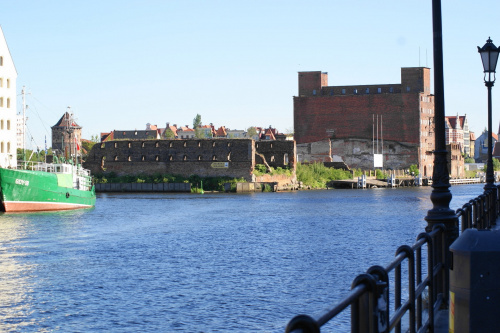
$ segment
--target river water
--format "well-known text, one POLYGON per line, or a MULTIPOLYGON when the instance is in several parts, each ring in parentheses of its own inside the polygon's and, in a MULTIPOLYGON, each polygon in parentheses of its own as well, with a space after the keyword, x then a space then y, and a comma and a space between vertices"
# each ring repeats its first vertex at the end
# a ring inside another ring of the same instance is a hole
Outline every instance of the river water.
MULTIPOLYGON (((308 191, 277 193, 232 194, 99 194, 95 209, 66 212, 0 215, 0 331, 11 332, 253 332, 283 332, 288 320, 300 313, 318 315, 333 305, 347 292, 354 277, 373 265, 385 265, 391 261, 398 246, 413 243, 426 224, 424 217, 431 207, 429 187, 389 189, 308 191)), ((482 192, 483 184, 454 186, 451 207, 455 209, 482 192)), ((340 331, 348 331, 344 321, 335 324, 340 331)))

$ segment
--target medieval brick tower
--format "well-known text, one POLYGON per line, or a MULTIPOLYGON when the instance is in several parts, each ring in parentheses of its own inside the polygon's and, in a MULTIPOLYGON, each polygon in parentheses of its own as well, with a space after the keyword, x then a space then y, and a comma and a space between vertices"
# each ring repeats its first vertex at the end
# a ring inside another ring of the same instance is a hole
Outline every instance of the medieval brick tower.
POLYGON ((55 125, 51 127, 52 131, 52 150, 58 150, 64 157, 68 158, 75 154, 77 150, 81 147, 81 127, 75 122, 72 113, 66 112, 59 120, 55 125))

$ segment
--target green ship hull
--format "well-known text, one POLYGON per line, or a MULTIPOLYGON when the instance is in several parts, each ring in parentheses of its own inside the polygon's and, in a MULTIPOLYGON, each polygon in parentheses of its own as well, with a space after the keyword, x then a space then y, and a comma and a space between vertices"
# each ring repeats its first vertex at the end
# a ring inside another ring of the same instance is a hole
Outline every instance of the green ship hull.
POLYGON ((95 190, 90 180, 83 186, 79 186, 83 178, 76 177, 72 174, 55 173, 43 171, 6 169, 0 168, 0 196, 4 212, 37 211, 66 210, 94 207, 96 199, 95 190))

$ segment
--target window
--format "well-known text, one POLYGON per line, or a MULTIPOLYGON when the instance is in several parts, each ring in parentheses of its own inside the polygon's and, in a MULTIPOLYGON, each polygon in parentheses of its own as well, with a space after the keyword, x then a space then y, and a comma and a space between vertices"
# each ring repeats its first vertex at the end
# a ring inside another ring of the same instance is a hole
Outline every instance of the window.
MULTIPOLYGON (((105 143, 101 143, 100 149, 101 147, 101 149, 105 148, 105 143)), ((3 127, 3 126, 2 125, 2 127, 3 127)))
POLYGON ((3 107, 3 97, 0 97, 0 107, 3 107))
POLYGON ((3 87, 3 78, 0 78, 0 87, 3 87))
POLYGON ((378 87, 380 88, 377 88, 377 93, 381 94, 380 93, 382 92, 382 88, 378 87))
POLYGON ((201 161, 202 160, 202 156, 200 155, 198 155, 198 161, 201 161))
POLYGON ((333 88, 330 92, 330 96, 333 96, 334 95, 334 91, 333 88))
POLYGON ((183 157, 183 161, 187 161, 187 155, 184 155, 183 157))
POLYGON ((7 142, 7 153, 10 153, 10 149, 11 151, 10 146, 10 142, 7 142))
POLYGON ((10 108, 10 98, 7 98, 7 103, 6 107, 9 108, 10 108))
POLYGON ((213 155, 212 158, 213 161, 217 161, 217 159, 216 155, 213 155))
POLYGON ((313 95, 316 95, 317 93, 315 89, 313 91, 313 95))
POLYGON ((159 161, 159 155, 155 155, 155 161, 159 161))
POLYGON ((118 143, 115 142, 114 144, 114 148, 118 148, 118 143))
POLYGON ((132 159, 130 155, 128 157, 128 161, 132 161, 132 159))
POLYGON ((10 79, 8 79, 6 80, 7 88, 10 88, 10 79))
POLYGON ((3 118, 0 122, 0 129, 3 130, 4 128, 4 122, 3 118))
POLYGON ((366 88, 365 91, 366 94, 369 94, 370 93, 370 89, 368 88, 366 88))
POLYGON ((114 161, 118 161, 118 157, 116 154, 114 157, 114 161))
POLYGON ((354 94, 357 94, 358 92, 357 88, 356 90, 355 88, 353 91, 354 94))
POLYGON ((389 90, 390 93, 393 93, 393 87, 390 87, 389 90))
POLYGON ((272 156, 271 157, 270 161, 274 163, 275 161, 275 156, 274 155, 272 156))
POLYGON ((228 153, 227 158, 228 161, 231 161, 231 153, 228 153))
POLYGON ((201 141, 198 141, 198 147, 201 147, 201 141))
POLYGON ((147 160, 146 159, 145 155, 142 155, 141 160, 143 161, 147 160))
POLYGON ((4 57, 0 56, 0 66, 3 66, 3 58, 4 57))
POLYGON ((173 146, 173 142, 170 142, 169 145, 170 148, 174 147, 173 146))
POLYGON ((347 91, 343 88, 341 91, 342 94, 344 95, 346 92, 347 91))
POLYGON ((128 148, 131 148, 132 144, 131 146, 131 142, 128 142, 128 148))
POLYGON ((212 145, 214 148, 216 145, 214 141, 212 145))
POLYGON ((145 142, 142 142, 141 147, 144 148, 145 148, 145 142))
POLYGON ((183 146, 186 147, 187 147, 187 142, 184 142, 183 146))
POLYGON ((407 93, 408 92, 410 92, 410 88, 408 85, 406 88, 407 93))
POLYGON ((10 130, 11 128, 10 124, 10 120, 7 120, 7 130, 10 130))
POLYGON ((158 148, 159 147, 159 143, 158 140, 155 144, 155 147, 158 148))
POLYGON ((169 161, 172 161, 173 160, 173 156, 171 155, 169 155, 168 159, 169 157, 169 161))

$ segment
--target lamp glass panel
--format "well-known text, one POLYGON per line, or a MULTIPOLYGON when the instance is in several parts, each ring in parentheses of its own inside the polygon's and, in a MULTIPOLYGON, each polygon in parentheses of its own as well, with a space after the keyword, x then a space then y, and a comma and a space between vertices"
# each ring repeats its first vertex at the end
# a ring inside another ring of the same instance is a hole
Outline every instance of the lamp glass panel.
POLYGON ((488 52, 482 51, 484 52, 480 52, 481 57, 483 65, 484 71, 485 72, 490 72, 490 52, 488 52))

